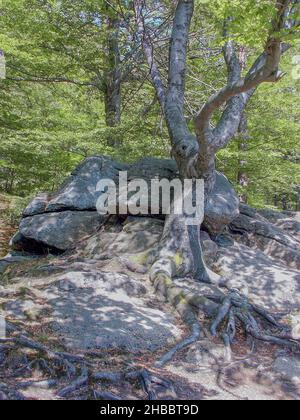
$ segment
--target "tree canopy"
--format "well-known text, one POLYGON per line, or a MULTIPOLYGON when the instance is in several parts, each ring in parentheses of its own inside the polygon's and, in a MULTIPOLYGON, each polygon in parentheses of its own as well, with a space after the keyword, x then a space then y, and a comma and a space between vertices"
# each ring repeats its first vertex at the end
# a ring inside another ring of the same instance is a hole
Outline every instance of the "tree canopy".
MULTIPOLYGON (((6 79, 0 81, 1 124, 0 129, 0 188, 4 192, 26 196, 41 190, 53 190, 82 159, 92 154, 107 154, 122 160, 132 161, 145 156, 170 157, 170 146, 167 128, 152 83, 144 56, 132 2, 125 0, 96 1, 44 0, 1 0, 1 23, 0 46, 6 61, 6 79)), ((299 150, 299 91, 300 85, 295 58, 299 54, 298 31, 284 28, 279 35, 292 46, 284 56, 281 68, 287 75, 277 84, 261 86, 251 100, 246 111, 247 133, 240 132, 217 156, 217 168, 225 173, 250 204, 261 206, 275 206, 293 209, 297 207, 300 181, 299 150)), ((189 38, 185 106, 184 112, 189 126, 193 126, 195 117, 209 96, 224 86, 227 79, 227 72, 222 50, 224 43, 224 19, 229 16, 226 30, 228 38, 237 44, 244 74, 263 48, 274 18, 274 1, 234 0, 197 0, 189 38)), ((167 81, 168 49, 175 7, 175 2, 150 0, 146 2, 145 20, 164 85, 167 81)), ((297 21, 300 10, 296 7, 289 19, 297 21)), ((210 123, 215 124, 220 115, 220 108, 210 123)))

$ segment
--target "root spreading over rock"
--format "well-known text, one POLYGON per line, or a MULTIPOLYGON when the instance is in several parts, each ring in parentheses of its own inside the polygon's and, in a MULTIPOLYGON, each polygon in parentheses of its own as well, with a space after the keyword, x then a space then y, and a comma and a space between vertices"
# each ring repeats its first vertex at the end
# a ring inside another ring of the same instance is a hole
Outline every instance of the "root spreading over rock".
MULTIPOLYGON (((234 363, 233 346, 241 332, 252 339, 299 351, 300 345, 299 337, 293 334, 292 326, 282 322, 284 311, 291 312, 300 306, 298 265, 300 250, 297 222, 284 219, 271 223, 267 215, 243 205, 237 218, 238 204, 233 189, 222 175, 218 175, 216 187, 209 200, 201 231, 199 226, 188 226, 185 216, 169 215, 165 220, 143 217, 117 217, 104 220, 97 215, 95 204, 98 197, 94 192, 95 183, 105 176, 114 179, 120 167, 116 162, 101 157, 85 160, 57 194, 38 196, 25 211, 19 234, 13 240, 14 249, 41 254, 47 249, 54 252, 55 256, 17 255, 8 256, 0 265, 2 276, 0 299, 10 319, 22 322, 20 327, 7 323, 8 338, 0 340, 0 364, 5 367, 11 354, 21 349, 27 349, 15 373, 25 376, 14 389, 8 384, 0 384, 0 399, 24 399, 23 389, 39 387, 55 387, 57 398, 71 398, 83 389, 90 398, 116 400, 122 398, 118 393, 95 385, 106 383, 139 383, 139 388, 148 399, 158 399, 168 395, 175 398, 173 383, 161 372, 177 355, 205 338, 214 341, 221 339, 225 347, 225 364, 234 363), (137 363, 121 371, 95 370, 94 362, 86 353, 89 348, 106 349, 125 349, 133 354, 140 351, 158 351, 159 355, 146 364, 137 363), (64 350, 54 350, 27 334, 23 325, 35 326, 43 322, 64 339, 64 350), (36 380, 26 376, 38 368, 47 376, 36 380), (80 220, 80 229, 60 229, 64 219, 73 228, 80 220), (189 329, 187 333, 172 312, 172 307, 189 329), (283 224, 289 226, 285 232, 282 228, 283 224), (29 349, 34 355, 26 355, 29 349)), ((177 172, 173 162, 145 160, 135 165, 124 166, 133 177, 142 174, 147 181, 156 176, 173 179, 177 172)))

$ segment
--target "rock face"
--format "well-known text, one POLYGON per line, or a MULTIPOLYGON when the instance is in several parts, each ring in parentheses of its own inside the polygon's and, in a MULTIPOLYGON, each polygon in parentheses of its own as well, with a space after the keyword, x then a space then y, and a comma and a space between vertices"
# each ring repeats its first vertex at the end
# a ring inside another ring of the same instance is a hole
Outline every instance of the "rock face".
POLYGON ((93 271, 91 266, 88 271, 69 270, 59 277, 58 281, 48 287, 45 291, 45 296, 55 319, 59 320, 56 328, 68 348, 99 348, 104 349, 111 348, 126 349, 132 352, 143 350, 155 351, 175 339, 180 337, 180 332, 175 326, 171 316, 164 314, 161 310, 150 307, 146 302, 149 295, 149 290, 137 281, 127 275, 120 273, 109 273, 93 271))
MULTIPOLYGON (((5 308, 6 314, 12 319, 33 322, 42 322, 54 331, 67 348, 71 350, 84 349, 118 349, 133 352, 146 351, 155 351, 173 343, 181 338, 182 332, 176 325, 176 318, 164 311, 162 306, 154 305, 155 297, 151 291, 140 282, 120 272, 108 273, 93 269, 92 265, 85 265, 84 270, 67 268, 64 273, 54 276, 48 276, 48 285, 43 285, 42 296, 48 304, 41 306, 36 302, 29 300, 12 299, 6 303, 5 308)), ((41 285, 44 283, 40 279, 36 279, 36 284, 41 285)))
POLYGON ((133 254, 131 255, 142 253, 156 246, 159 242, 163 232, 164 226, 164 222, 158 219, 142 217, 144 218, 130 217, 126 220, 125 224, 115 231, 106 232, 102 232, 101 235, 94 235, 86 241, 78 248, 78 252, 84 257, 96 259, 105 256, 110 258, 113 256, 121 256, 128 254, 133 254))
MULTIPOLYGON (((107 179, 113 180, 118 185, 119 171, 127 171, 128 181, 136 179, 145 179, 149 187, 153 179, 166 179, 171 180, 179 176, 175 161, 146 158, 132 165, 122 164, 103 156, 95 156, 87 159, 79 165, 58 191, 53 194, 39 194, 24 211, 18 234, 12 240, 12 249, 39 252, 60 252, 70 249, 81 239, 95 232, 99 227, 103 219, 97 214, 96 207, 97 200, 103 193, 96 188, 100 180, 107 179)), ((215 188, 208 200, 205 212, 204 227, 213 235, 219 235, 224 229, 239 213, 239 203, 238 198, 233 188, 225 176, 218 173, 215 188)))
POLYGON ((136 271, 130 262, 134 265, 143 264, 139 257, 157 245, 163 230, 164 222, 153 218, 129 217, 125 224, 107 224, 105 231, 98 232, 80 242, 69 260, 64 256, 43 258, 34 260, 24 268, 19 267, 17 274, 13 273, 11 287, 6 288, 2 304, 6 313, 10 318, 44 326, 51 330, 68 349, 117 349, 131 352, 156 351, 173 344, 185 334, 181 329, 176 316, 172 314, 166 303, 158 300, 147 275, 136 271), (16 289, 22 293, 22 299, 16 294, 16 289), (28 269, 34 278, 26 276, 28 269))
POLYGON ((276 220, 276 225, 271 223, 255 210, 243 204, 240 209, 240 215, 232 221, 230 228, 233 233, 237 235, 237 239, 242 243, 250 247, 260 249, 266 254, 274 258, 283 262, 288 266, 292 268, 300 269, 300 242, 296 239, 300 233, 296 220, 293 225, 295 232, 290 225, 286 226, 286 223, 291 219, 280 219, 282 224, 279 223, 272 212, 272 220, 276 220), (286 230, 283 230, 282 226, 290 227, 286 230))
POLYGON ((217 244, 213 241, 211 239, 208 233, 207 232, 201 231, 201 239, 202 247, 204 255, 204 259, 206 263, 210 268, 214 262, 215 262, 219 248, 217 244))
MULTIPOLYGON (((134 352, 159 350, 179 340, 184 333, 178 325, 178 319, 165 302, 159 302, 147 275, 134 270, 141 262, 140 257, 144 252, 149 251, 159 243, 165 222, 153 218, 129 217, 125 223, 115 223, 107 224, 104 231, 97 232, 79 242, 70 259, 63 256, 48 256, 41 259, 37 258, 25 264, 12 273, 12 287, 5 288, 5 303, 2 299, 3 309, 10 318, 44 326, 51 330, 68 349, 116 349, 134 352), (16 294, 17 289, 22 295, 22 299, 16 294), (27 277, 27 269, 32 274, 27 277), (36 294, 30 292, 39 290, 36 294), (131 258, 133 267, 130 263, 131 258)), ((45 216, 52 217, 53 213, 29 217, 38 221, 45 216)), ((63 216, 65 212, 53 214, 63 216)), ((60 244, 64 238, 57 238, 60 244)), ((74 212, 80 216, 84 212, 74 212)), ((0 294, 4 291, 0 284, 0 294)), ((97 215, 96 211, 91 214, 97 215)))
POLYGON ((111 272, 105 272, 95 263, 68 265, 61 274, 50 274, 41 278, 37 278, 35 284, 43 287, 40 296, 47 302, 43 306, 31 299, 11 299, 5 305, 5 311, 12 319, 42 322, 55 332, 67 349, 114 349, 126 350, 133 353, 146 350, 155 351, 181 338, 182 331, 176 327, 176 318, 162 310, 163 306, 155 303, 155 297, 147 284, 130 276, 119 271, 111 272))
POLYGON ((258 249, 253 249, 242 244, 236 243, 233 246, 219 249, 217 260, 212 268, 228 281, 227 288, 235 288, 240 290, 258 305, 272 312, 287 313, 291 313, 295 311, 299 311, 300 303, 300 277, 299 270, 293 269, 288 267, 280 261, 276 261, 258 249))
POLYGON ((79 212, 71 211, 64 212, 39 214, 31 217, 24 218, 20 224, 19 231, 12 240, 12 247, 16 250, 23 250, 37 252, 48 251, 46 250, 61 252, 73 247, 79 240, 96 232, 103 222, 104 218, 94 211, 90 212, 86 211, 79 212))

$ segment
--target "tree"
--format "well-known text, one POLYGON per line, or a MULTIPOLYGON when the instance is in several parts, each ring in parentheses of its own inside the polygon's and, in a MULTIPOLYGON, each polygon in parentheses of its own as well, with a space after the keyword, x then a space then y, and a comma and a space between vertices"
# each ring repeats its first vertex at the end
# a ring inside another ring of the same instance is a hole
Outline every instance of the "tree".
MULTIPOLYGON (((145 3, 140 0, 135 0, 134 4, 138 29, 141 37, 145 55, 149 66, 151 77, 167 123, 172 146, 172 151, 177 163, 182 178, 203 178, 205 182, 205 200, 207 201, 214 188, 216 180, 216 153, 227 146, 238 130, 247 104, 259 85, 263 83, 280 81, 284 75, 279 69, 281 55, 289 47, 283 43, 283 32, 291 23, 290 15, 293 11, 294 2, 288 0, 274 4, 272 25, 265 46, 265 50, 256 60, 244 78, 243 78, 241 64, 238 58, 235 43, 227 38, 224 48, 224 56, 228 71, 228 80, 227 85, 211 97, 202 108, 195 119, 195 135, 188 126, 184 113, 187 55, 190 28, 194 10, 194 0, 179 0, 175 14, 170 44, 168 83, 167 89, 164 87, 160 73, 155 61, 153 48, 143 14, 145 3), (226 103, 226 107, 214 130, 210 124, 213 116, 226 103)), ((173 220, 167 224, 169 246, 165 244, 164 249, 172 247, 174 252, 181 247, 179 243, 174 246, 174 230, 182 229, 182 238, 192 237, 191 244, 187 240, 188 247, 200 248, 199 234, 186 232, 185 224, 178 220, 173 220)), ((197 274, 198 278, 208 281, 209 277, 203 265, 202 259, 199 267, 199 252, 196 252, 196 260, 187 264, 186 274, 197 274)), ((231 16, 227 16, 225 23, 225 37, 229 38, 231 16)), ((191 256, 195 255, 195 250, 187 251, 187 259, 191 261, 191 256)), ((173 272, 169 269, 168 276, 173 272)))
POLYGON ((66 0, 53 2, 22 1, 12 2, 2 2, 2 22, 8 30, 12 30, 16 20, 21 24, 15 32, 15 41, 21 45, 21 55, 9 51, 8 56, 9 80, 21 83, 67 83, 92 89, 104 96, 107 126, 113 127, 120 123, 121 115, 121 83, 127 75, 127 68, 121 61, 121 37, 120 6, 123 2, 101 3, 94 1, 86 3, 66 0), (30 11, 24 20, 23 13, 25 8, 30 11))
MULTIPOLYGON (((241 63, 238 57, 236 43, 231 37, 230 30, 235 18, 228 13, 224 18, 224 32, 225 44, 223 50, 228 73, 228 80, 226 85, 209 98, 195 118, 195 134, 190 130, 184 112, 184 106, 186 83, 187 59, 190 29, 194 11, 194 0, 179 0, 176 8, 170 44, 168 80, 166 89, 155 59, 153 44, 144 15, 147 4, 142 0, 134 0, 134 5, 138 30, 152 81, 168 127, 173 155, 176 161, 182 178, 202 178, 205 182, 205 204, 213 196, 216 180, 216 153, 226 147, 238 131, 248 103, 260 84, 279 82, 285 74, 279 70, 281 56, 290 46, 285 43, 287 35, 295 35, 293 32, 298 23, 295 18, 299 1, 284 0, 268 3, 266 18, 267 36, 263 53, 257 58, 248 72, 243 77, 241 63), (221 115, 214 129, 211 124, 214 114, 221 109, 221 115)), ((215 283, 213 277, 206 268, 203 260, 200 239, 200 226, 187 226, 186 217, 172 214, 167 217, 164 231, 157 257, 151 269, 150 276, 156 287, 167 291, 173 277, 191 277, 205 283, 215 283)), ((224 301, 212 327, 212 333, 216 335, 216 329, 228 314, 234 302, 243 307, 244 298, 240 301, 235 293, 229 295, 224 301)), ((262 336, 252 315, 248 314, 239 316, 247 329, 254 337, 268 340, 271 338, 262 336)), ((234 333, 234 317, 232 312, 228 319, 227 331, 224 336, 225 342, 229 344, 234 333)), ((188 344, 199 337, 199 327, 196 319, 189 319, 193 334, 182 345, 188 344)), ((254 8, 256 3, 250 1, 249 4, 254 8)), ((270 340, 275 342, 276 338, 270 340)))

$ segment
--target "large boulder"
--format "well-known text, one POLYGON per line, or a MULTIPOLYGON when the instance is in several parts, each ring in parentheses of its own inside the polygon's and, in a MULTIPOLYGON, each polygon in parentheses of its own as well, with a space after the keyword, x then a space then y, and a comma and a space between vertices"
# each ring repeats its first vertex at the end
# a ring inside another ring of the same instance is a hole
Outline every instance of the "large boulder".
POLYGON ((68 211, 55 213, 46 213, 25 218, 20 223, 19 231, 11 241, 12 248, 16 250, 25 250, 29 252, 43 253, 48 251, 53 252, 62 252, 73 247, 79 240, 96 233, 103 222, 104 218, 94 211, 84 211, 80 212, 68 211))
MULTIPOLYGON (((72 247, 82 238, 95 232, 102 220, 96 213, 97 201, 103 192, 97 188, 99 181, 106 179, 112 180, 118 185, 119 171, 127 171, 128 182, 137 179, 145 179, 149 187, 153 179, 166 179, 171 180, 179 176, 176 161, 147 158, 143 159, 132 165, 119 163, 107 157, 101 156, 94 156, 86 159, 79 165, 56 193, 49 194, 45 193, 38 195, 28 206, 24 211, 19 233, 13 238, 12 243, 13 248, 18 250, 63 251, 72 247)), ((239 200, 231 184, 224 175, 218 173, 215 187, 207 202, 205 213, 204 227, 211 235, 216 236, 221 233, 228 224, 239 214, 239 200)))
POLYGON ((288 234, 292 236, 300 243, 300 224, 299 213, 287 212, 283 213, 269 209, 258 210, 241 203, 240 208, 240 213, 259 220, 270 223, 284 231, 288 234))
POLYGON ((27 217, 42 213, 55 212, 59 212, 68 210, 77 211, 96 211, 96 203, 101 193, 97 189, 97 185, 100 180, 105 178, 117 181, 119 171, 123 171, 128 170, 129 166, 118 163, 109 158, 101 156, 94 156, 86 159, 79 165, 56 193, 52 194, 41 194, 31 202, 24 212, 24 216, 27 217))
POLYGON ((287 219, 278 220, 275 224, 275 225, 291 235, 300 243, 300 222, 294 219, 286 218, 287 219))
POLYGON ((260 249, 266 254, 282 262, 289 267, 293 268, 300 269, 300 243, 297 239, 297 237, 290 235, 291 229, 284 230, 281 226, 285 227, 285 224, 281 225, 277 223, 276 225, 271 223, 255 210, 247 206, 241 206, 240 215, 231 222, 230 227, 231 232, 235 234, 238 241, 250 247, 260 249))
POLYGON ((288 313, 299 312, 300 302, 300 277, 299 270, 287 267, 278 260, 276 261, 265 253, 257 249, 250 248, 242 244, 236 243, 232 246, 219 248, 217 259, 212 268, 216 272, 218 272, 227 283, 228 289, 238 289, 248 296, 251 301, 269 311, 284 314, 288 313))
POLYGON ((161 238, 164 227, 164 222, 158 219, 143 217, 144 218, 132 217, 131 216, 127 218, 126 223, 119 229, 116 225, 113 230, 111 228, 99 234, 93 235, 77 247, 77 251, 80 256, 90 259, 98 259, 111 258, 115 256, 121 256, 139 254, 149 251, 157 246, 161 238))

